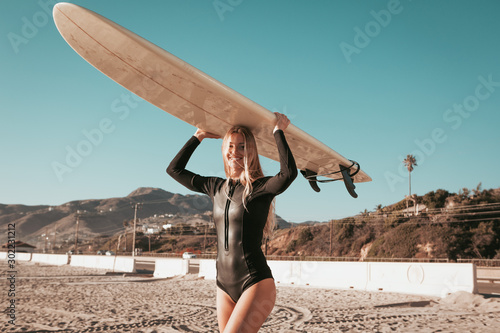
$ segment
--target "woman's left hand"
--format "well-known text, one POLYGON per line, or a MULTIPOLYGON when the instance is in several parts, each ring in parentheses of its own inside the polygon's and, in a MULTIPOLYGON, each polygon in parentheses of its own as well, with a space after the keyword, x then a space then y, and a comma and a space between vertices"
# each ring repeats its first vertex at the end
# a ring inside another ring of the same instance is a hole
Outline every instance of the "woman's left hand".
POLYGON ((289 126, 290 122, 290 121, 286 115, 277 112, 273 113, 276 115, 276 123, 273 133, 278 130, 283 130, 283 131, 289 126))

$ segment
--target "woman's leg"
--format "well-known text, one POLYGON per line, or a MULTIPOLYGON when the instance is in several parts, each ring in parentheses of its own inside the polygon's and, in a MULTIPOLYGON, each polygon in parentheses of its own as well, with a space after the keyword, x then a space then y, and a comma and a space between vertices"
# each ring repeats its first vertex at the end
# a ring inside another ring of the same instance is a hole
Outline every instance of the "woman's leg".
POLYGON ((219 327, 219 332, 223 332, 231 315, 236 304, 230 297, 228 294, 218 287, 217 288, 216 304, 217 308, 217 315, 219 327))
POLYGON ((254 333, 258 331, 271 312, 274 306, 276 298, 276 289, 274 281, 272 278, 267 278, 257 283, 246 290, 239 299, 225 327, 224 333, 243 333, 250 332, 254 333))

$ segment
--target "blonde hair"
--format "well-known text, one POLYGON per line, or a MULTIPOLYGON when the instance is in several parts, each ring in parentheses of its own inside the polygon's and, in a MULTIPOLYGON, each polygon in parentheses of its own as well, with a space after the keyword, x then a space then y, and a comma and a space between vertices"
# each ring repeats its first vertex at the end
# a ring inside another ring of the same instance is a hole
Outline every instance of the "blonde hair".
MULTIPOLYGON (((244 169, 240 175, 239 180, 245 188, 243 194, 242 202, 246 210, 246 204, 249 197, 252 193, 253 189, 252 183, 256 180, 265 176, 264 175, 260 163, 255 137, 251 131, 245 127, 239 126, 231 127, 223 138, 222 148, 222 152, 224 164, 224 170, 227 178, 230 178, 230 172, 227 154, 229 147, 230 139, 232 134, 241 134, 243 138, 244 148, 244 157, 243 155, 244 169)), ((274 198, 271 203, 268 215, 264 229, 264 237, 267 237, 271 235, 275 226, 275 216, 274 212, 275 204, 274 198)))

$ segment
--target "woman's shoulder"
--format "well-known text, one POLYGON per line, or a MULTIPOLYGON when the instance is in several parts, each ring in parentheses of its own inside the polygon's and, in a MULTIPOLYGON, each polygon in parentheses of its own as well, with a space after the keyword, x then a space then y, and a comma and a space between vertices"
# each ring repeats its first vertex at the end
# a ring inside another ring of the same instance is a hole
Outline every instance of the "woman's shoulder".
POLYGON ((207 177, 214 185, 219 187, 223 185, 227 182, 227 179, 219 177, 212 176, 214 177, 207 177))
POLYGON ((265 185, 272 177, 268 176, 264 176, 257 179, 252 182, 252 186, 255 188, 256 187, 265 185))
POLYGON ((195 175, 192 180, 192 182, 195 187, 200 189, 200 191, 211 196, 212 196, 217 192, 219 192, 221 188, 224 184, 226 180, 222 178, 213 176, 205 176, 195 175))

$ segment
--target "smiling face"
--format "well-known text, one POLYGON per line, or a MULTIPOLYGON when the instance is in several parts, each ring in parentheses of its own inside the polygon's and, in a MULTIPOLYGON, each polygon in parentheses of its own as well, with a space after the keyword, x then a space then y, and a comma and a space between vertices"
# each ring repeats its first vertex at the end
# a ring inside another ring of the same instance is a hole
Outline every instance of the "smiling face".
POLYGON ((226 134, 223 140, 222 151, 225 172, 227 178, 235 179, 239 179, 243 182, 248 181, 252 181, 263 176, 258 157, 257 149, 255 140, 251 131, 243 127, 232 127, 226 134))
POLYGON ((245 141, 243 135, 239 133, 232 133, 229 138, 228 146, 226 151, 226 155, 227 165, 229 169, 229 173, 231 178, 240 178, 241 173, 244 169, 245 145, 245 141))

